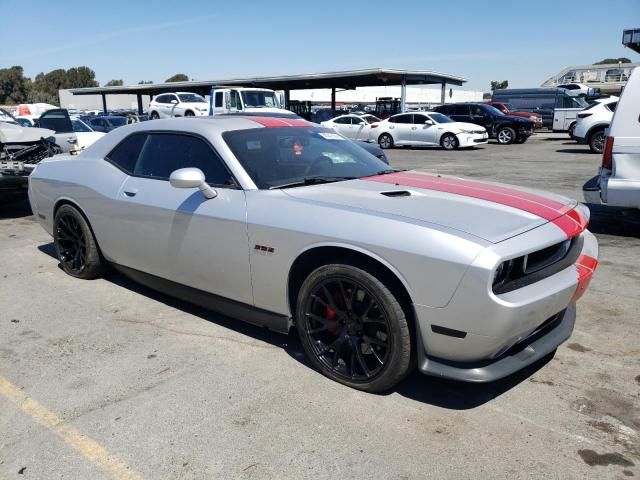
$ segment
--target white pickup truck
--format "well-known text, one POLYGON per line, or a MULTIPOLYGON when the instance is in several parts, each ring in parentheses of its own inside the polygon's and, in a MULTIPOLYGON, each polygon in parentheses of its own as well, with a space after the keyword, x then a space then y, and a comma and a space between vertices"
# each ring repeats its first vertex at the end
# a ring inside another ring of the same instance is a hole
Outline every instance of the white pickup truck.
POLYGON ((291 114, 292 112, 283 108, 275 91, 268 89, 244 87, 232 88, 220 88, 212 89, 214 114, 233 113, 238 112, 271 114, 275 113, 282 114, 291 114))

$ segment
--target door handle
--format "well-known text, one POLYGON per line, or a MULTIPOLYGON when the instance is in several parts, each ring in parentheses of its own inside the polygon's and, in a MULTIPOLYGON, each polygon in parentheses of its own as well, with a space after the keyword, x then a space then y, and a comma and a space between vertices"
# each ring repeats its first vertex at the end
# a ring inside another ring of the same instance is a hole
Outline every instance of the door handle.
POLYGON ((128 197, 133 197, 138 193, 138 189, 132 188, 134 189, 124 190, 124 194, 128 197))

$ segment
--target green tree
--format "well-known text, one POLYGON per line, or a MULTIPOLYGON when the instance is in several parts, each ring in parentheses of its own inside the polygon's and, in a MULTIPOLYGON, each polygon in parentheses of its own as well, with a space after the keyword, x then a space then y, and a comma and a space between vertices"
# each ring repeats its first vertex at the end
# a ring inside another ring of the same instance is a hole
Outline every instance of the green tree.
POLYGON ((188 81, 189 77, 186 75, 182 73, 178 73, 165 80, 165 82, 179 82, 188 81))
POLYGON ((13 66, 9 68, 0 69, 0 104, 17 104, 27 101, 30 83, 30 79, 24 77, 24 72, 22 66, 13 66))
POLYGON ((500 82, 498 81, 491 81, 490 85, 491 87, 491 91, 494 91, 500 89, 504 89, 508 88, 509 83, 508 80, 505 80, 500 82))
POLYGON ((153 81, 149 80, 142 80, 137 83, 140 85, 149 84, 153 84, 153 81))
POLYGON ((62 89, 90 87, 98 86, 98 82, 95 79, 95 74, 93 70, 85 66, 69 68, 69 70, 57 69, 46 73, 40 72, 33 81, 29 95, 29 101, 34 102, 42 102, 55 104, 59 104, 58 91, 62 89))
POLYGON ((595 62, 594 65, 608 64, 627 63, 631 63, 630 59, 625 57, 622 57, 618 58, 606 58, 598 62, 595 62))
POLYGON ((124 84, 123 80, 121 79, 113 79, 109 81, 103 86, 123 86, 124 84))

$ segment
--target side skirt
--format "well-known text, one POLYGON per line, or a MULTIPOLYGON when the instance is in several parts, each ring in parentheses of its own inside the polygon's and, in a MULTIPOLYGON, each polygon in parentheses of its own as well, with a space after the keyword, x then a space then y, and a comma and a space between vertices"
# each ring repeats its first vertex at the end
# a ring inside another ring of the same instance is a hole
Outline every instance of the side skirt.
POLYGON ((223 315, 236 319, 283 334, 288 334, 292 321, 290 317, 265 310, 197 289, 118 264, 112 264, 113 267, 127 277, 143 285, 167 295, 183 300, 203 308, 214 311, 223 315))

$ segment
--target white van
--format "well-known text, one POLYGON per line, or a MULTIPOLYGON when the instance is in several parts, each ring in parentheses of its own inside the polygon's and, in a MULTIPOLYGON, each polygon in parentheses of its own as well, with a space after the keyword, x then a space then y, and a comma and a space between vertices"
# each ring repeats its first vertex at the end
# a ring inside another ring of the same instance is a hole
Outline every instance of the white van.
POLYGON ((273 90, 260 88, 238 87, 240 88, 222 88, 214 90, 214 110, 215 114, 242 112, 253 113, 263 113, 266 115, 274 113, 291 114, 291 112, 282 108, 277 95, 273 90))
POLYGON ((611 122, 603 152, 602 163, 598 175, 589 180, 583 187, 583 194, 586 202, 621 207, 640 208, 640 67, 634 69, 621 96, 611 122))

